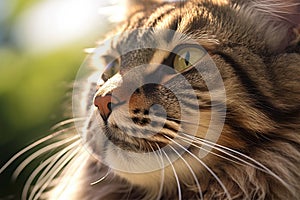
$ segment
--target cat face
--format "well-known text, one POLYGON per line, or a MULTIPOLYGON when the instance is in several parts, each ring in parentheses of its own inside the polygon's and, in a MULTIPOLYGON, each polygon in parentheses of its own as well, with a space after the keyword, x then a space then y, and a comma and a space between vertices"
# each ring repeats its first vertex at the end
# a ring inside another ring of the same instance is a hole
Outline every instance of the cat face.
MULTIPOLYGON (((91 100, 93 104, 90 119, 83 133, 83 137, 89 149, 103 162, 120 171, 135 173, 152 172, 171 164, 168 159, 176 160, 191 146, 190 137, 196 136, 216 141, 221 132, 226 109, 225 103, 225 91, 222 79, 218 69, 206 50, 195 39, 171 30, 138 29, 127 33, 123 33, 126 37, 115 37, 107 43, 116 45, 110 47, 106 53, 102 54, 102 49, 97 49, 91 59, 100 58, 97 51, 101 52, 106 67, 101 76, 100 84, 93 87, 98 89, 91 100), (157 154, 165 152, 174 152, 164 158, 162 164, 157 154), (210 125, 214 130, 213 134, 208 131, 210 125), (141 41, 138 45, 132 41, 141 41), (219 121, 213 124, 212 120, 219 121), (123 159, 114 159, 119 157, 123 159), (118 42, 114 43, 117 38, 118 42)), ((209 150, 202 151, 203 157, 208 154, 209 150)), ((197 153, 201 153, 198 147, 197 153)))
MULTIPOLYGON (((171 188, 175 185, 183 182, 187 185, 195 185, 200 179, 205 191, 212 176, 224 191, 226 197, 230 196, 215 172, 225 170, 222 165, 230 166, 234 163, 241 163, 266 170, 253 160, 252 152, 261 151, 261 145, 271 145, 266 138, 273 137, 273 133, 278 132, 278 122, 281 118, 276 110, 287 112, 294 108, 295 95, 291 93, 291 98, 277 98, 274 81, 283 89, 282 83, 289 80, 279 80, 271 75, 277 73, 272 68, 276 66, 282 52, 286 52, 288 48, 296 50, 298 16, 283 14, 277 5, 266 7, 265 1, 257 2, 242 2, 235 4, 231 2, 189 1, 177 9, 180 3, 154 4, 150 13, 145 8, 132 14, 119 34, 95 50, 87 64, 97 67, 102 59, 104 68, 98 76, 98 81, 90 84, 91 91, 87 97, 89 118, 82 133, 84 143, 93 156, 111 168, 119 175, 134 184, 155 188, 163 181, 160 174, 163 170, 171 188), (146 182, 144 177, 151 177, 152 181, 146 182), (256 22, 262 16, 261 24, 256 22), (273 38, 266 37, 272 32, 273 38), (235 157, 240 153, 243 158, 235 157), (273 12, 269 17, 266 12, 273 12), (260 9, 253 9, 256 5, 260 9)), ((276 182, 284 183, 283 179, 271 173, 276 182)), ((289 8, 299 12, 299 4, 289 8)))

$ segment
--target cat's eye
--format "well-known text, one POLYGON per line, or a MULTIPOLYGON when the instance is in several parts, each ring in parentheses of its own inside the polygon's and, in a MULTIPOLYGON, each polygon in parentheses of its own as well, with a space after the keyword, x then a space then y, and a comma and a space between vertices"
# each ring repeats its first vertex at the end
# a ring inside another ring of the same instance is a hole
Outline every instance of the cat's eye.
POLYGON ((112 77, 117 73, 119 72, 120 68, 120 63, 118 59, 114 59, 116 60, 111 61, 107 66, 104 72, 103 73, 101 78, 105 81, 106 81, 112 77))
POLYGON ((174 56, 173 65, 174 69, 178 72, 180 72, 190 67, 195 65, 198 62, 206 55, 206 51, 204 49, 196 47, 187 47, 181 49, 177 52, 175 58, 174 56))

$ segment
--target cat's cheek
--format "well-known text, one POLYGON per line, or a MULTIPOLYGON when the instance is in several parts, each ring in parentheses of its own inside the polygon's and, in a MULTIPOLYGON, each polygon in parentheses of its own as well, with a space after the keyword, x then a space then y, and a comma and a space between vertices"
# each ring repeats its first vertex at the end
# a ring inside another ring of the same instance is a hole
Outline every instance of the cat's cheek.
POLYGON ((105 147, 106 141, 108 140, 104 133, 103 128, 102 130, 101 125, 103 122, 101 123, 101 119, 99 122, 99 119, 92 116, 88 122, 87 121, 87 126, 85 127, 81 133, 81 136, 83 145, 89 153, 93 155, 93 157, 94 157, 99 160, 102 160, 103 154, 105 147))
POLYGON ((87 151, 94 157, 99 160, 102 160, 103 158, 103 154, 105 146, 103 145, 107 142, 105 142, 107 139, 105 135, 103 134, 97 134, 97 131, 89 131, 87 134, 87 139, 85 138, 82 139, 84 140, 83 144, 87 151))

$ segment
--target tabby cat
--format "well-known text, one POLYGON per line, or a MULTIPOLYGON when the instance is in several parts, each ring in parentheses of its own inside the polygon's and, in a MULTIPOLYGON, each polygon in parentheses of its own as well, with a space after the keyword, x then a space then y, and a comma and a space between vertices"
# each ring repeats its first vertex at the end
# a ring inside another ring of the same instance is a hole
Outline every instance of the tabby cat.
MULTIPOLYGON (((106 67, 104 71, 94 72, 99 81, 79 81, 75 85, 73 98, 78 135, 73 127, 64 129, 51 136, 52 140, 58 136, 62 138, 38 150, 27 162, 48 151, 56 152, 37 167, 24 187, 23 199, 78 199, 82 200, 105 199, 300 199, 300 2, 296 0, 223 0, 155 1, 135 1, 129 2, 127 18, 112 34, 117 35, 93 51, 86 64, 96 70, 101 60, 106 67)), ((37 142, 43 143, 47 138, 37 142)))

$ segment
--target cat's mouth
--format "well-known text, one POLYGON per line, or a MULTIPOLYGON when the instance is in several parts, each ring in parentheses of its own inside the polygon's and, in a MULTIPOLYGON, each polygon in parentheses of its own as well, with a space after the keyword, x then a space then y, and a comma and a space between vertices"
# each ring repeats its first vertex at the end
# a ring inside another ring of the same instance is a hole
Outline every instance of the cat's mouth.
MULTIPOLYGON (((165 137, 162 133, 157 133, 153 134, 150 136, 140 137, 134 136, 130 133, 126 133, 115 124, 111 124, 111 125, 106 124, 103 132, 109 141, 118 147, 125 151, 129 151, 137 153, 144 153, 153 152, 158 150, 170 144, 170 140, 165 137)), ((136 130, 134 131, 138 131, 140 130, 136 130)))

